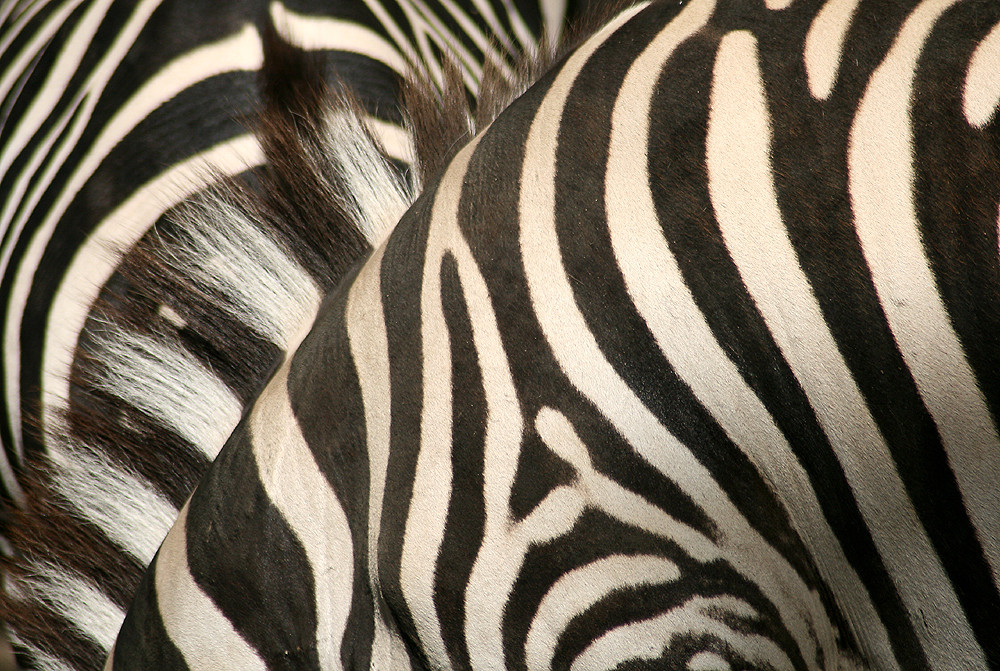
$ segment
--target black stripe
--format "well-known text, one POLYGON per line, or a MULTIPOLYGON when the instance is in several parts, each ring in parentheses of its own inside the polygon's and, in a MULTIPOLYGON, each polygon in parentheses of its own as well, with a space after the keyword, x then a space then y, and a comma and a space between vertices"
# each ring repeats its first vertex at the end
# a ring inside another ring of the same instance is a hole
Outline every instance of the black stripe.
POLYGON ((379 544, 379 576, 385 599, 398 621, 400 632, 411 656, 411 663, 422 669, 428 666, 419 651, 415 626, 400 587, 401 555, 419 448, 423 380, 420 303, 420 290, 426 244, 426 226, 436 185, 431 185, 403 217, 387 242, 382 261, 381 292, 387 328, 390 369, 390 450, 385 487, 379 544))
POLYGON ((480 548, 485 520, 484 497, 484 449, 486 413, 482 374, 473 341, 472 326, 465 306, 455 258, 448 253, 441 263, 441 300, 447 326, 452 364, 452 490, 455 494, 449 502, 444 535, 435 566, 434 599, 448 655, 453 668, 470 668, 470 661, 465 642, 465 604, 468 579, 480 548))
POLYGON ((277 508, 271 503, 260 481, 250 439, 248 422, 243 421, 221 452, 190 500, 186 527, 187 555, 192 577, 249 644, 256 649, 271 669, 318 669, 314 583, 310 565, 302 545, 277 508), (234 482, 239 484, 239 496, 232 496, 234 482))
POLYGON ((155 587, 156 556, 147 570, 136 590, 135 596, 120 630, 113 654, 113 668, 117 671, 159 669, 174 671, 188 671, 188 667, 182 655, 166 632, 160 613, 155 587))
POLYGON ((344 290, 332 292, 321 308, 313 330, 299 347, 289 369, 288 390, 293 413, 320 471, 329 483, 345 512, 350 529, 353 552, 353 586, 351 594, 337 595, 340 600, 349 600, 351 605, 341 650, 341 658, 345 668, 369 668, 374 634, 374 597, 369 578, 368 547, 368 528, 370 480, 364 408, 345 323, 346 289, 352 283, 353 276, 342 285, 344 290))
MULTIPOLYGON (((964 120, 962 85, 973 50, 999 20, 1000 14, 995 3, 979 2, 955 7, 940 19, 929 39, 920 62, 913 103, 917 207, 920 231, 938 288, 996 426, 1000 416, 1000 263, 997 253, 997 214, 1000 201, 1000 128, 995 121, 981 132, 970 127, 964 120)), ((988 659, 1000 664, 1000 594, 972 523, 965 512, 962 494, 950 473, 947 456, 942 448, 926 456, 907 444, 897 458, 919 515, 953 584, 975 634, 988 659)), ((975 446, 958 445, 951 448, 973 450, 975 446)))

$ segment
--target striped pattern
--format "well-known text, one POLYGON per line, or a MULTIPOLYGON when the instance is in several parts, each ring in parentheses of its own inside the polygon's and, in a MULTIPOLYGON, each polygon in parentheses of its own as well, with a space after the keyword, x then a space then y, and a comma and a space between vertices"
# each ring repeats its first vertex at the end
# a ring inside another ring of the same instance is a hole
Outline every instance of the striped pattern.
POLYGON ((565 2, 299 2, 237 2, 207 11, 202 3, 173 0, 138 2, 70 1, 4 3, 0 11, 0 302, 3 316, 4 456, 0 461, 4 497, 12 500, 2 531, 15 545, 0 616, 9 620, 18 649, 40 668, 95 669, 109 650, 139 578, 194 487, 283 353, 295 349, 319 309, 323 295, 361 255, 386 236, 412 198, 417 178, 405 174, 415 155, 411 133, 402 127, 400 77, 427 77, 437 93, 446 85, 449 58, 466 89, 474 94, 490 67, 516 81, 511 62, 535 46, 543 30, 557 37, 565 19, 565 2), (321 80, 351 86, 357 101, 321 124, 330 156, 310 157, 341 179, 350 241, 329 250, 307 231, 275 232, 260 208, 205 193, 206 184, 235 175, 251 184, 272 168, 281 149, 254 137, 250 120, 260 112, 259 71, 274 43, 297 45, 316 56, 321 80))
POLYGON ((766 2, 762 6, 694 0, 640 5, 617 16, 532 87, 452 159, 350 281, 328 295, 301 346, 273 379, 207 473, 140 588, 107 668, 202 668, 225 651, 253 668, 613 669, 618 668, 1000 670, 1000 498, 1000 444, 998 186, 996 139, 998 8, 985 2, 766 2))
POLYGON ((107 0, 55 0, 5 3, 0 28, 0 51, 4 56, 0 79, 0 260, 5 420, 0 428, 6 458, 0 465, 4 491, 18 501, 22 496, 13 470, 28 453, 42 448, 25 427, 24 408, 37 415, 43 427, 51 423, 70 393, 73 354, 97 297, 116 272, 118 251, 131 248, 167 211, 206 186, 214 174, 232 176, 265 161, 245 122, 257 106, 255 78, 262 60, 261 26, 271 20, 285 40, 326 55, 331 78, 335 69, 353 84, 387 153, 405 163, 413 151, 399 124, 397 78, 415 70, 440 74, 442 55, 455 50, 465 82, 476 92, 486 54, 501 64, 533 43, 542 26, 557 35, 563 23, 564 3, 450 3, 401 2, 385 6, 374 0, 334 5, 317 0, 290 6, 264 0, 232 2, 209 13, 198 3, 170 0, 118 3, 107 0))

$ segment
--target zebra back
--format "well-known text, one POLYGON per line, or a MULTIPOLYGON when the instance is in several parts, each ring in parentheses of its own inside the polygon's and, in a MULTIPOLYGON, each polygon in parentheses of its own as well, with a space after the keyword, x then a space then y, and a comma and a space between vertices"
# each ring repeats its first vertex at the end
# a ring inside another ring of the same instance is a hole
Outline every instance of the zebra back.
POLYGON ((327 296, 311 332, 264 390, 184 509, 146 575, 120 634, 111 667, 196 665, 235 659, 242 668, 301 666, 391 668, 997 669, 1000 665, 1000 439, 997 432, 998 206, 996 6, 973 2, 694 2, 654 2, 618 16, 524 93, 451 160, 357 272, 327 296))

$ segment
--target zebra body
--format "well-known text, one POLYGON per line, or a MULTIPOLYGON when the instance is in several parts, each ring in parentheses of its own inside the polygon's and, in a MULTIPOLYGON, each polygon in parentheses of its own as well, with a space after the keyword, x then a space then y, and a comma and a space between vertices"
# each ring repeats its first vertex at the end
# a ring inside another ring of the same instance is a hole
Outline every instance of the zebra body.
POLYGON ((349 83, 387 152, 401 165, 408 164, 413 150, 400 126, 398 79, 416 70, 440 79, 442 53, 452 54, 471 93, 476 93, 485 60, 501 64, 534 45, 540 29, 558 35, 567 8, 564 2, 527 3, 382 1, 337 2, 240 0, 206 11, 202 3, 185 0, 147 0, 138 3, 107 0, 9 1, 0 10, 0 260, 5 421, 0 426, 5 457, 0 463, 4 496, 24 502, 15 473, 27 453, 50 451, 31 425, 53 423, 73 392, 71 379, 77 372, 76 348, 93 327, 94 303, 118 283, 119 256, 142 240, 155 224, 218 177, 257 169, 266 161, 250 123, 260 103, 255 79, 263 61, 265 25, 272 24, 282 39, 325 57, 324 79, 349 83))
MULTIPOLYGON (((309 334, 261 392, 187 503, 144 576, 105 668, 615 669, 1000 669, 1000 482, 997 213, 1000 205, 995 112, 1000 95, 1000 14, 991 2, 930 1, 652 2, 621 13, 552 68, 438 171, 426 170, 421 190, 383 243, 331 285, 309 334)), ((229 217, 225 196, 207 214, 229 217)))
POLYGON ((623 12, 545 75, 450 161, 358 271, 327 296, 309 335, 264 390, 182 512, 137 593, 108 667, 383 668, 997 669, 1000 664, 1000 441, 997 437, 998 203, 995 109, 999 95, 996 8, 983 3, 731 3, 695 0, 685 5, 661 2, 623 12))
MULTIPOLYGON (((0 10, 0 306, 3 316, 4 422, 0 424, 4 510, 0 532, 6 583, 0 611, 26 661, 47 668, 91 668, 108 654, 133 590, 179 510, 283 352, 294 347, 329 287, 380 236, 377 207, 332 232, 285 230, 285 237, 265 234, 252 221, 222 229, 195 224, 180 236, 179 214, 215 180, 268 181, 267 172, 290 152, 279 137, 266 147, 253 133, 261 130, 259 71, 267 53, 289 43, 312 55, 310 91, 332 82, 352 89, 358 118, 377 139, 395 174, 408 171, 414 148, 401 126, 399 78, 418 72, 438 86, 450 76, 473 96, 485 71, 511 75, 510 62, 523 50, 534 50, 541 32, 558 35, 568 7, 564 2, 228 2, 217 8, 183 0, 4 2, 0 10)), ((357 178, 359 165, 342 178, 357 178)))

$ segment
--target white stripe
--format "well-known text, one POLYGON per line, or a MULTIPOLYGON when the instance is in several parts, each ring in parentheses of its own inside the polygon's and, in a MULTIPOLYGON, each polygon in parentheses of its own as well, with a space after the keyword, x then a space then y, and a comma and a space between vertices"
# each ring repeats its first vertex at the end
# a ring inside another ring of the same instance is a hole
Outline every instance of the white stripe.
POLYGON ((12 598, 19 601, 42 601, 71 623, 81 633, 106 651, 113 645, 125 615, 123 611, 89 581, 70 572, 66 567, 53 565, 44 561, 28 561, 26 568, 28 577, 8 578, 7 591, 12 598))
POLYGON ((346 328, 358 378, 365 418, 366 444, 369 462, 368 555, 368 577, 372 590, 375 632, 372 646, 371 671, 409 669, 409 656, 400 638, 396 635, 384 607, 380 584, 378 548, 380 537, 389 454, 390 382, 388 340, 381 295, 381 266, 385 246, 380 246, 368 260, 352 285, 348 295, 346 310, 346 328))
MULTIPOLYGON (((825 322, 821 310, 784 229, 770 166, 770 128, 762 82, 755 66, 757 62, 756 41, 751 33, 741 31, 726 36, 719 50, 713 82, 707 141, 707 167, 711 200, 727 248, 777 344, 802 387, 830 441, 870 531, 920 634, 933 647, 942 644, 921 620, 920 611, 928 603, 938 604, 938 623, 942 623, 952 646, 964 651, 961 641, 975 645, 954 595, 897 472, 891 454, 825 322)), ((931 659, 938 663, 937 651, 931 650, 931 659)))
MULTIPOLYGON (((64 24, 66 19, 83 0, 69 0, 52 13, 30 40, 7 65, 4 69, 4 76, 0 77, 0 98, 6 97, 11 91, 14 84, 25 72, 36 55, 48 45, 52 37, 64 24)), ((26 13, 18 17, 16 22, 0 41, 0 53, 9 54, 8 50, 11 44, 21 33, 24 27, 45 3, 39 1, 26 13)))
POLYGON ((372 246, 377 246, 392 230, 400 217, 407 209, 415 196, 408 194, 405 187, 374 144, 357 116, 348 109, 327 115, 324 131, 327 154, 336 166, 349 188, 350 197, 348 203, 352 208, 351 219, 372 246))
POLYGON ((984 128, 995 116, 997 107, 1000 103, 1000 25, 998 23, 978 45, 970 60, 963 90, 963 108, 968 123, 977 128, 984 128))
POLYGON ((614 592, 649 585, 664 584, 676 581, 682 575, 676 564, 664 558, 645 555, 630 556, 612 555, 583 566, 561 576, 552 586, 541 601, 533 619, 525 642, 525 660, 528 671, 542 671, 550 668, 560 637, 574 618, 614 592))
POLYGON ((360 54, 384 64, 404 78, 410 72, 406 60, 397 47, 369 28, 347 20, 324 16, 308 16, 289 9, 279 2, 272 2, 270 6, 270 15, 280 35, 290 42, 308 50, 334 50, 360 54))
MULTIPOLYGON (((71 78, 77 74, 81 61, 111 4, 111 0, 101 0, 90 5, 75 26, 72 33, 64 42, 59 56, 48 71, 46 78, 39 91, 0 150, 0 174, 5 174, 13 161, 47 119, 59 100, 66 92, 71 78)), ((81 92, 86 90, 95 83, 102 87, 106 80, 101 78, 102 66, 106 59, 99 64, 83 86, 81 92)), ((11 79, 3 82, 4 89, 8 88, 20 73, 15 71, 11 73, 11 79)), ((25 53, 26 60, 33 58, 35 54, 25 53)))
POLYGON ((70 449, 57 440, 48 440, 48 458, 53 467, 52 486, 79 515, 99 528, 112 540, 144 566, 150 561, 176 517, 177 509, 143 479, 118 467, 110 461, 93 453, 70 449))
POLYGON ((305 550, 314 583, 317 653, 321 669, 342 669, 341 649, 353 595, 354 560, 351 533, 346 514, 330 484, 319 468, 294 416, 287 389, 289 360, 286 361, 261 394, 250 415, 249 428, 253 454, 264 489, 305 550))
POLYGON ((105 370, 102 377, 95 381, 95 385, 158 419, 203 452, 209 460, 214 459, 242 415, 242 403, 208 368, 187 351, 147 336, 109 327, 95 337, 95 346, 105 370))
POLYGON ((266 665, 256 652, 245 642, 225 616, 194 581, 188 564, 186 542, 186 520, 188 509, 187 503, 181 511, 176 523, 163 542, 153 568, 156 597, 161 620, 168 636, 191 669, 240 669, 244 671, 265 671, 266 665))
POLYGON ((445 322, 441 297, 441 262, 448 249, 449 236, 454 230, 464 174, 477 142, 477 138, 459 153, 448 167, 436 191, 428 228, 425 259, 421 290, 421 326, 423 394, 418 455, 401 557, 400 576, 401 587, 424 651, 432 666, 447 667, 448 659, 434 602, 434 581, 437 557, 443 537, 452 487, 451 451, 452 447, 452 367, 449 333, 445 322))
MULTIPOLYGON (((886 669, 896 667, 886 631, 870 599, 857 599, 865 590, 827 522, 807 474, 769 414, 715 338, 705 318, 697 306, 661 230, 653 200, 648 160, 636 160, 636 156, 645 156, 655 88, 674 46, 658 42, 672 37, 668 32, 657 39, 635 60, 620 89, 613 116, 608 159, 605 202, 611 242, 629 294, 666 358, 734 443, 761 472, 791 516, 792 525, 801 535, 823 576, 850 611, 849 623, 873 642, 873 651, 886 669)), ((832 626, 818 629, 824 649, 835 649, 832 626)), ((812 617, 819 622, 828 622, 824 613, 816 609, 812 617)), ((725 37, 721 53, 732 40, 725 37)), ((746 61, 746 69, 752 68, 755 61, 746 61)))
POLYGON ((17 633, 16 624, 11 624, 9 631, 11 643, 16 647, 25 650, 29 659, 41 669, 45 671, 76 671, 75 667, 70 667, 66 661, 46 651, 42 650, 31 643, 21 638, 17 633))
MULTIPOLYGON (((557 77, 536 114, 528 138, 521 181, 521 245, 528 284, 536 316, 563 371, 584 396, 590 399, 641 457, 675 483, 718 525, 720 548, 735 568, 755 582, 775 605, 785 626, 801 647, 808 664, 815 659, 812 626, 817 626, 810 614, 823 611, 815 596, 779 553, 769 546, 749 525, 701 463, 649 411, 605 359, 579 311, 562 263, 555 227, 555 153, 558 125, 572 82, 582 64, 574 54, 557 77)), ((697 2, 688 5, 664 30, 692 33, 704 22, 713 4, 697 2)))
MULTIPOLYGON (((901 352, 913 376, 921 397, 937 426, 966 507, 993 572, 995 584, 1000 585, 1000 463, 1000 440, 993 418, 949 318, 922 246, 914 198, 913 131, 910 112, 916 68, 922 46, 938 17, 955 1, 930 0, 921 4, 906 21, 894 45, 871 79, 852 127, 848 154, 849 186, 859 239, 883 308, 901 352)), ((957 655, 957 630, 949 635, 936 631, 932 637, 942 659, 957 655)))
POLYGON ((66 270, 50 307, 46 324, 43 357, 42 398, 42 429, 53 422, 52 404, 63 404, 69 397, 70 371, 80 332, 99 292, 117 267, 119 260, 108 250, 125 250, 135 244, 164 212, 214 181, 212 175, 232 175, 264 161, 258 142, 251 136, 244 134, 174 166, 140 188, 102 221, 79 250, 66 270))
MULTIPOLYGON (((571 671, 585 671, 595 669, 615 669, 630 660, 653 660, 660 656, 669 646, 675 635, 707 636, 720 642, 728 649, 750 662, 753 668, 765 668, 777 671, 790 671, 795 668, 790 659, 774 642, 762 636, 741 633, 726 624, 727 616, 753 618, 753 612, 747 604, 725 597, 706 598, 696 597, 679 607, 656 617, 621 626, 606 633, 591 644, 571 665, 571 671)), ((839 661, 835 659, 828 664, 834 665, 839 661)))
POLYGON ((860 0, 828 0, 813 20, 805 40, 804 63, 810 92, 816 99, 823 100, 827 99, 835 84, 843 53, 844 42, 860 0))
MULTIPOLYGON (((118 142, 155 108, 188 86, 209 76, 233 69, 255 69, 259 67, 262 55, 259 38, 251 27, 242 33, 218 43, 201 48, 174 62, 143 86, 104 128, 101 134, 78 164, 66 185, 40 225, 33 233, 30 244, 18 268, 11 292, 6 315, 4 339, 4 362, 7 372, 7 409, 15 436, 15 446, 19 451, 21 446, 19 409, 20 393, 19 384, 21 321, 37 268, 55 228, 79 190, 118 142)), ((63 152, 52 159, 48 173, 58 169, 78 138, 68 136, 62 146, 63 152)), ((15 235, 0 261, 0 274, 11 275, 7 267, 15 235)), ((18 236, 27 219, 35 202, 23 212, 18 225, 18 236)), ((40 196, 42 187, 52 177, 49 173, 41 182, 34 195, 35 200, 40 196)), ((95 95, 88 99, 90 107, 97 103, 95 95)))
POLYGON ((322 297, 320 290, 307 271, 284 249, 263 232, 266 222, 259 226, 248 219, 245 212, 223 197, 211 192, 190 202, 188 210, 183 211, 188 220, 182 236, 182 250, 177 255, 177 266, 197 287, 221 294, 226 299, 219 307, 262 337, 289 351, 293 351, 307 328, 311 326, 322 297))
POLYGON ((437 17, 433 12, 429 11, 421 0, 399 0, 399 6, 410 24, 422 62, 427 65, 435 81, 442 85, 444 79, 440 60, 437 54, 448 54, 457 61, 466 86, 473 95, 477 95, 482 73, 482 66, 463 45, 459 40, 437 17), (432 42, 437 48, 437 52, 432 46, 432 42))

